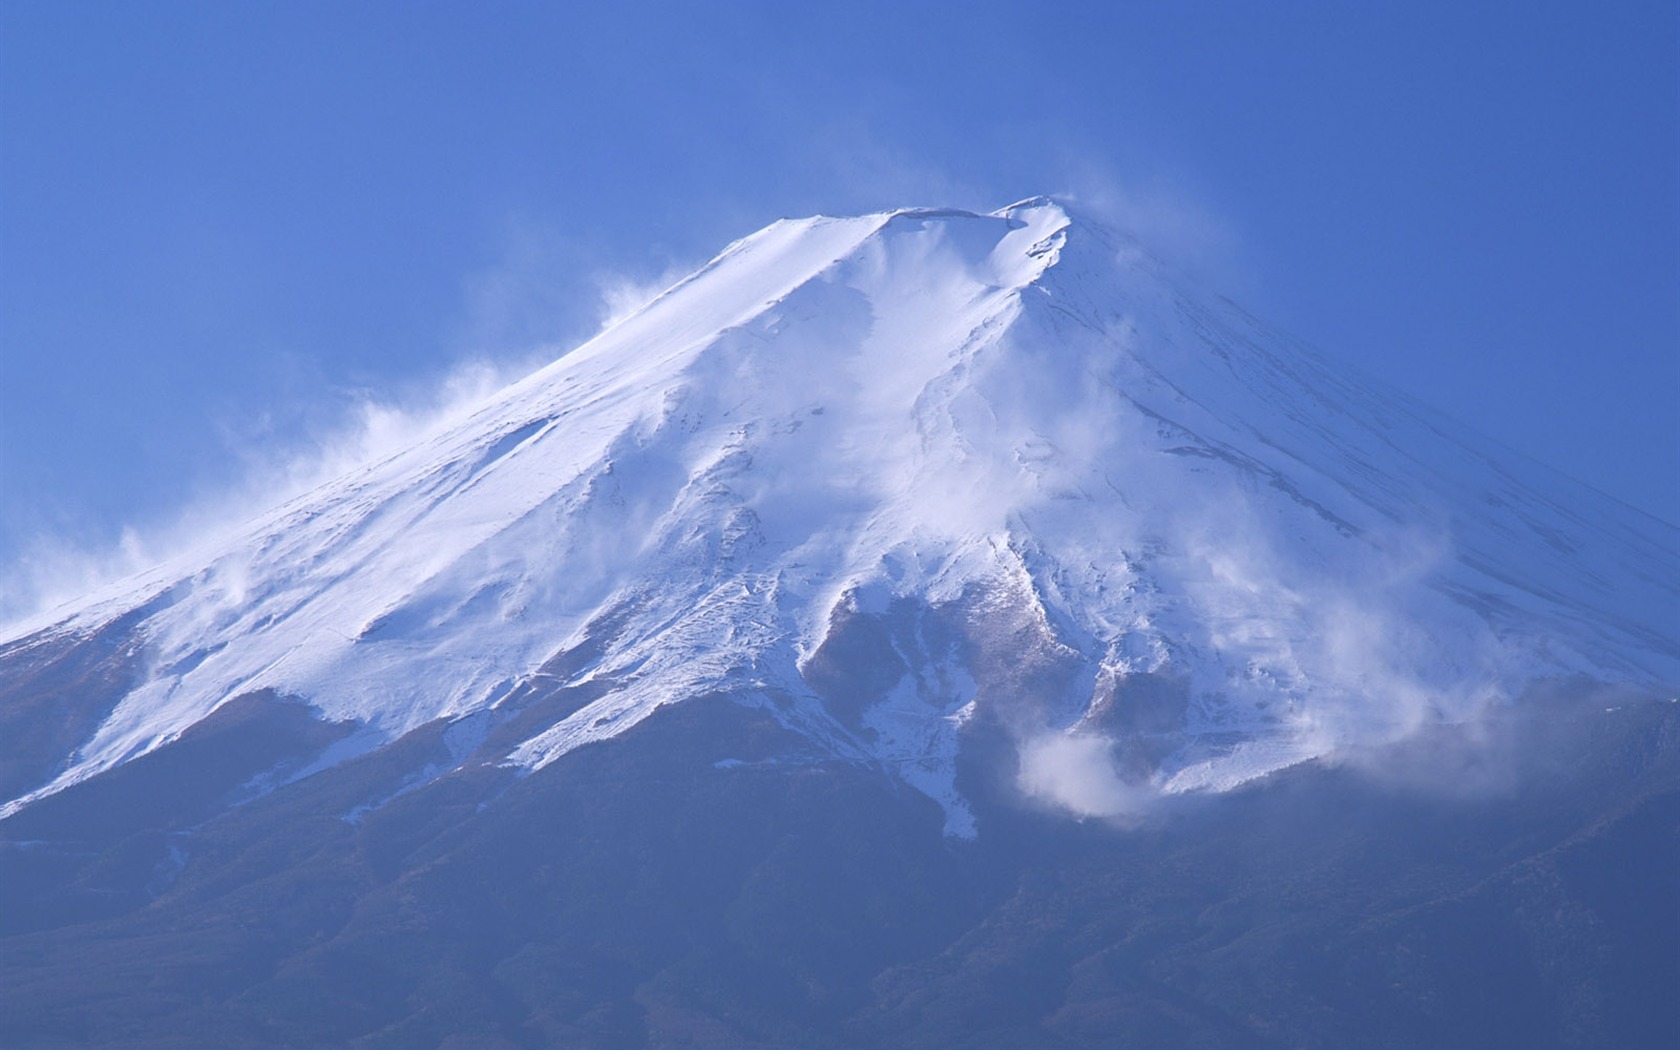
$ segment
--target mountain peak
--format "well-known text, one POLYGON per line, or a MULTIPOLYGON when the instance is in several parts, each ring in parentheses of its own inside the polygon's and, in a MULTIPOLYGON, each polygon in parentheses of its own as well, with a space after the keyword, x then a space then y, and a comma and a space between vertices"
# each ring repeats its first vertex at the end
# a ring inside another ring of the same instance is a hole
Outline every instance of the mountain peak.
POLYGON ((1656 627, 1680 590, 1673 532, 1459 431, 1404 398, 1350 379, 1233 308, 1161 281, 1103 236, 1083 237, 1060 200, 1034 197, 990 214, 928 209, 780 222, 738 242, 641 311, 499 394, 450 431, 351 473, 268 515, 222 546, 121 585, 0 646, 0 661, 97 646, 124 687, 45 777, 9 785, 10 811, 170 743, 233 699, 261 693, 300 698, 348 734, 298 775, 383 746, 424 726, 450 726, 450 755, 428 777, 470 762, 536 770, 585 745, 616 737, 669 705, 718 696, 768 712, 823 755, 879 765, 944 805, 951 834, 975 831, 955 774, 968 726, 989 723, 1014 742, 1021 788, 1081 814, 1116 812, 1148 793, 1222 789, 1283 766, 1510 702, 1536 681, 1575 673, 1645 689, 1680 680, 1680 643, 1656 627))

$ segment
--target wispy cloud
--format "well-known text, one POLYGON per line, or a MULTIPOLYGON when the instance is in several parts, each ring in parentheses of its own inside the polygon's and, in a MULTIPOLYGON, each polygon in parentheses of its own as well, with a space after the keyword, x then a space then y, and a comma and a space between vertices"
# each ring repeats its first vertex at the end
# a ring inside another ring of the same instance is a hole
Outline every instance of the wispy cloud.
POLYGON ((1017 786, 1026 794, 1081 818, 1125 819, 1140 816, 1157 795, 1152 786, 1125 781, 1119 774, 1114 755, 1114 740, 1100 733, 1050 731, 1022 740, 1019 744, 1017 786))
POLYGON ((1508 769, 1507 737, 1485 727, 1509 708, 1526 666, 1479 614, 1452 599, 1441 585, 1456 564, 1449 529, 1443 524, 1369 531, 1356 537, 1327 534, 1304 545, 1293 531, 1278 525, 1238 484, 1226 496, 1155 507, 1175 530, 1149 557, 1151 583, 1170 598, 1154 611, 1172 656, 1165 663, 1126 669, 1118 680, 1090 679, 1092 656, 1083 657, 1089 696, 1073 695, 1047 721, 1006 719, 1016 750, 1015 786, 1027 796, 1079 818, 1139 818, 1165 793, 1223 788, 1310 757, 1345 764, 1398 786, 1411 783, 1408 743, 1430 732, 1451 743, 1429 767, 1439 774, 1419 781, 1433 791, 1483 791, 1508 769), (1151 703, 1169 695, 1186 697, 1190 709, 1137 738, 1108 721, 1110 709, 1130 711, 1121 722, 1153 717, 1151 703), (1217 697, 1219 731, 1251 734, 1255 743, 1230 750, 1233 738, 1174 737, 1179 726, 1195 733, 1197 704, 1217 697))
POLYGON ((119 525, 115 541, 94 541, 64 521, 49 521, 43 512, 0 570, 0 625, 28 621, 81 596, 226 535, 250 519, 361 464, 387 456, 456 421, 494 391, 550 361, 643 306, 693 268, 689 263, 662 256, 616 269, 605 267, 578 239, 549 223, 521 216, 502 223, 495 262, 462 278, 459 319, 445 340, 454 344, 460 359, 449 370, 407 375, 383 390, 337 383, 304 358, 296 362, 296 388, 278 392, 274 402, 260 411, 208 408, 229 466, 173 511, 119 525))
POLYGON ((881 138, 860 124, 831 124, 816 136, 808 160, 807 180, 821 195, 810 204, 810 210, 849 213, 927 206, 958 208, 985 212, 1008 203, 997 190, 967 179, 947 165, 881 138))
POLYGON ((0 569, 0 625, 28 622, 103 586, 227 536, 259 514, 304 493, 361 464, 387 456, 454 423, 521 372, 484 360, 463 362, 433 382, 411 381, 402 393, 379 395, 367 391, 337 389, 322 396, 332 407, 313 407, 295 432, 278 441, 274 422, 260 418, 222 421, 221 429, 238 470, 219 485, 204 488, 171 516, 123 525, 114 544, 80 542, 59 529, 43 529, 21 543, 17 557, 0 569))
POLYGON ((596 268, 591 250, 559 220, 527 214, 506 215, 494 234, 492 261, 461 278, 461 313, 451 340, 462 357, 528 359, 537 348, 552 354, 592 335, 589 277, 596 268))
POLYGON ((1252 301, 1258 294, 1260 279, 1237 227, 1215 207, 1181 184, 1168 179, 1144 176, 1122 177, 1100 162, 1075 156, 1064 157, 1054 192, 1077 203, 1085 212, 1117 232, 1134 238, 1143 249, 1211 290, 1239 300, 1252 301))
POLYGON ((599 290, 600 301, 598 311, 600 328, 605 331, 639 311, 696 268, 692 265, 671 263, 652 276, 605 272, 596 274, 595 282, 599 290))

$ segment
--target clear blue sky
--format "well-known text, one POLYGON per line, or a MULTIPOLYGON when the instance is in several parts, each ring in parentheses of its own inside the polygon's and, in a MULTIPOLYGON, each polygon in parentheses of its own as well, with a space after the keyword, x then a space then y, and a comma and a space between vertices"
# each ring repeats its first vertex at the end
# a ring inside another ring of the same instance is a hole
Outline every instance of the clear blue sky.
POLYGON ((1278 325, 1626 502, 1675 521, 1680 514, 1680 21, 1675 3, 1300 3, 687 3, 75 2, 0 2, 0 563, 25 557, 45 534, 97 549, 130 524, 152 528, 260 462, 304 452, 364 397, 411 398, 468 358, 529 362, 533 346, 589 333, 609 274, 641 279, 693 262, 776 217, 937 202, 986 209, 1044 191, 1102 199, 1204 279, 1278 325))

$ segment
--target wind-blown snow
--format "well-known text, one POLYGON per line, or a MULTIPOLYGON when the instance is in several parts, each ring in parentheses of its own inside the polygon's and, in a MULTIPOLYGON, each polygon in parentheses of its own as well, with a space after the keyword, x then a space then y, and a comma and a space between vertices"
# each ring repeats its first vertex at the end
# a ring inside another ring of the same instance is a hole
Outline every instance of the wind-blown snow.
POLYGON ((953 774, 961 724, 998 690, 958 652, 902 657, 907 670, 849 729, 818 701, 802 672, 844 609, 879 616, 903 598, 933 609, 1009 608, 1022 626, 1007 641, 1076 668, 1063 694, 1000 716, 1022 740, 1023 786, 1083 813, 1102 814, 1137 790, 1219 789, 1338 747, 1396 738, 1426 720, 1469 718, 1538 678, 1577 673, 1643 685, 1680 682, 1680 646, 1671 627, 1680 587, 1676 530, 1518 458, 1398 396, 1345 376, 1227 303, 1184 289, 1135 246, 1040 198, 989 215, 925 211, 780 222, 742 241, 624 322, 487 401, 455 429, 345 476, 255 522, 236 540, 163 566, 16 633, 78 634, 144 604, 145 676, 52 781, 11 805, 55 791, 169 741, 235 695, 266 688, 308 699, 327 719, 360 721, 368 747, 427 723, 494 709, 566 648, 594 654, 555 685, 601 682, 603 695, 507 752, 505 762, 536 769, 582 745, 618 735, 664 705, 718 692, 761 705, 838 756, 881 763, 944 804, 953 834, 973 831, 953 774), (1144 678, 1177 683, 1187 703, 1165 754, 1140 781, 1101 765, 1113 737, 1094 720, 1144 678))

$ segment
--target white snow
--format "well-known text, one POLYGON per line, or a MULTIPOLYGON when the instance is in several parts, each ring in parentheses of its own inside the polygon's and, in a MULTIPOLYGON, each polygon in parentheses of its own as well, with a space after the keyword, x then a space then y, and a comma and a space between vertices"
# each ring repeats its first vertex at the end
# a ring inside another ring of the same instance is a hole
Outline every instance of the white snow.
MULTIPOLYGON (((326 718, 364 723, 355 739, 372 748, 424 723, 487 710, 593 627, 606 633, 600 655, 571 679, 610 682, 605 695, 511 750, 505 761, 531 769, 626 730, 665 705, 713 692, 799 699, 779 716, 844 757, 879 762, 944 805, 952 834, 972 834, 972 818, 952 782, 959 727, 978 690, 960 665, 920 669, 867 714, 868 740, 857 739, 826 716, 799 674, 847 594, 867 609, 908 595, 938 606, 988 591, 1031 606, 1044 631, 1110 686, 1137 673, 1176 678, 1190 690, 1184 747, 1158 770, 1150 790, 1216 790, 1338 747, 1395 738, 1428 719, 1467 719, 1536 678, 1575 673, 1645 685, 1680 682, 1673 614, 1680 599, 1677 531, 1506 452, 1399 396, 1347 376, 1224 302, 1184 288, 1131 243, 1038 198, 990 215, 918 211, 780 222, 736 244, 633 316, 487 401, 454 429, 346 475, 258 521, 238 537, 96 594, 58 618, 14 632, 84 633, 145 602, 146 675, 57 776, 1 813, 166 743, 235 695, 264 687, 307 698, 326 718)), ((1029 775, 1076 792, 1086 813, 1102 813, 1109 784, 1079 733, 1093 698, 1072 696, 1037 728, 1077 742, 1032 751, 1029 775), (1039 760, 1064 752, 1078 756, 1076 782, 1039 760)))

